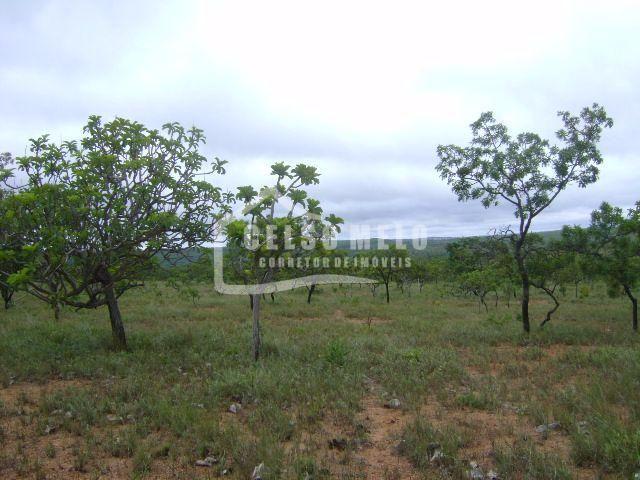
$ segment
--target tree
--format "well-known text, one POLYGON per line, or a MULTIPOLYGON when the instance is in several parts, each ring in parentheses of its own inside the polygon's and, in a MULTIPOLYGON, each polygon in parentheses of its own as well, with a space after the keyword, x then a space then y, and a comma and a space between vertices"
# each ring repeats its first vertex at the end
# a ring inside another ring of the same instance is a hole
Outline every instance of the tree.
POLYGON ((422 292, 424 285, 429 279, 430 275, 428 264, 426 259, 422 258, 418 258, 413 260, 411 265, 410 272, 413 281, 417 282, 419 287, 419 291, 422 292))
POLYGON ((225 162, 217 159, 210 162, 198 151, 205 140, 203 132, 195 127, 188 130, 176 123, 165 124, 161 131, 148 129, 139 123, 120 118, 104 124, 99 116, 92 116, 84 128, 84 136, 79 144, 73 141, 55 145, 46 135, 31 141, 31 154, 17 160, 19 167, 27 176, 27 184, 13 196, 14 220, 11 227, 22 233, 29 256, 20 272, 12 276, 13 282, 36 297, 55 306, 64 305, 80 308, 108 307, 114 345, 118 349, 126 349, 126 337, 118 300, 127 290, 140 285, 155 256, 179 252, 215 238, 220 217, 228 210, 228 197, 217 187, 199 178, 201 174, 223 174, 225 162))
POLYGON ((590 259, 591 268, 604 277, 609 286, 609 293, 613 296, 623 293, 629 298, 632 308, 632 327, 634 331, 638 331, 638 296, 635 291, 640 284, 640 202, 636 203, 634 208, 630 209, 625 216, 621 208, 612 206, 605 202, 600 207, 592 213, 590 226, 586 229, 579 227, 565 227, 563 234, 565 242, 572 244, 576 251, 587 255, 590 259))
MULTIPOLYGON (((16 261, 15 254, 11 253, 18 247, 20 238, 15 232, 8 228, 4 221, 0 225, 0 294, 3 300, 5 309, 8 309, 12 304, 14 289, 8 280, 10 276, 18 271, 19 265, 16 261)), ((0 153, 0 217, 5 219, 10 215, 10 211, 8 207, 13 191, 7 186, 6 181, 12 177, 12 171, 13 159, 11 153, 0 153)))
POLYGON ((390 293, 389 286, 391 281, 398 276, 402 270, 411 268, 411 260, 405 248, 397 248, 396 245, 388 245, 386 249, 377 249, 357 257, 360 265, 369 263, 363 269, 366 276, 376 279, 383 283, 385 287, 386 303, 390 303, 390 293))
POLYGON ((522 286, 522 319, 524 331, 530 332, 529 312, 530 282, 527 251, 524 246, 533 221, 548 207, 567 186, 575 184, 583 188, 597 180, 602 159, 598 144, 603 129, 611 127, 613 122, 600 105, 594 104, 589 108, 584 108, 578 117, 565 111, 558 114, 564 125, 556 134, 561 146, 552 145, 535 133, 521 133, 512 139, 504 125, 497 122, 491 112, 484 112, 477 121, 471 124, 472 138, 470 146, 438 145, 437 153, 440 159, 436 169, 452 188, 459 201, 480 200, 485 208, 505 202, 511 206, 518 221, 517 231, 509 229, 505 233, 510 239, 522 286))
POLYGON ((504 259, 506 251, 506 245, 504 240, 493 237, 469 237, 455 242, 449 243, 446 248, 449 255, 450 272, 455 276, 460 290, 465 293, 475 295, 488 312, 488 306, 486 302, 486 297, 489 293, 494 292, 497 300, 498 290, 501 284, 501 279, 507 275, 504 259))
MULTIPOLYGON (((236 198, 244 204, 243 212, 245 219, 233 221, 227 226, 226 233, 229 251, 234 257, 237 272, 242 276, 245 284, 265 285, 275 279, 283 264, 290 260, 294 263, 309 251, 316 249, 319 239, 327 240, 339 230, 343 220, 333 214, 323 217, 323 211, 318 200, 309 197, 306 191, 299 188, 319 183, 319 174, 315 167, 302 164, 292 167, 280 162, 271 166, 271 173, 276 179, 274 188, 264 187, 259 192, 251 186, 239 186, 236 198), (289 203, 288 207, 283 207, 283 199, 287 199, 289 203)), ((261 345, 260 308, 261 292, 251 294, 253 338, 253 358, 257 361, 260 355, 261 345)))
POLYGON ((575 281, 575 252, 566 242, 558 241, 545 242, 541 235, 529 234, 527 240, 529 252, 529 264, 531 285, 541 290, 554 302, 554 306, 549 310, 540 325, 542 327, 551 320, 552 316, 559 308, 560 304, 556 290, 562 285, 571 281, 575 281))

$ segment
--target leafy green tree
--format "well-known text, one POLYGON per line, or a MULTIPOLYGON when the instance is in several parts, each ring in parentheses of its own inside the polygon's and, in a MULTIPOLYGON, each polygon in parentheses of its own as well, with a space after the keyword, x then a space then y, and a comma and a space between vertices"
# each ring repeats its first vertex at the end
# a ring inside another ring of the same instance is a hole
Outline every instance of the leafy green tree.
MULTIPOLYGON (((11 306, 14 292, 14 288, 9 282, 9 276, 17 272, 20 267, 13 252, 20 244, 20 238, 13 229, 8 228, 8 222, 0 222, 0 294, 3 300, 5 309, 7 309, 11 306)), ((11 153, 0 153, 0 217, 5 219, 12 214, 9 207, 12 191, 5 182, 12 176, 12 171, 13 159, 11 153)))
POLYGON ((575 250, 585 254, 589 257, 592 270, 602 275, 609 285, 609 293, 613 296, 623 293, 629 298, 632 306, 632 327, 634 331, 638 331, 638 298, 637 289, 640 284, 640 202, 636 203, 634 208, 628 211, 626 216, 621 208, 613 206, 605 202, 597 210, 592 213, 590 226, 586 229, 579 227, 565 227, 563 234, 565 242, 571 244, 575 250))
POLYGON ((504 266, 504 259, 507 247, 505 242, 501 239, 492 237, 469 237, 451 243, 446 246, 449 256, 450 271, 454 276, 460 290, 465 293, 475 295, 488 312, 488 307, 486 300, 487 295, 492 292, 496 294, 496 299, 502 279, 505 275, 504 266))
POLYGON ((433 258, 427 259, 427 278, 432 280, 437 285, 439 281, 446 279, 448 272, 448 263, 447 258, 443 256, 443 257, 433 258))
POLYGON ((199 176, 203 174, 222 174, 224 162, 216 158, 211 163, 199 151, 205 140, 203 131, 194 127, 188 130, 176 123, 165 124, 161 131, 148 129, 139 123, 121 118, 105 123, 97 116, 91 116, 85 128, 81 142, 69 141, 56 146, 46 135, 31 141, 31 154, 16 160, 28 183, 13 196, 14 221, 10 226, 23 234, 29 257, 22 269, 11 278, 14 284, 51 305, 66 305, 78 308, 108 307, 114 345, 118 349, 126 348, 126 337, 118 300, 129 289, 142 285, 145 273, 149 271, 154 257, 196 247, 215 238, 220 217, 228 210, 228 195, 199 176))
POLYGON ((413 281, 417 282, 419 287, 419 291, 422 292, 425 284, 429 279, 429 269, 427 260, 422 258, 414 258, 411 263, 410 274, 413 281))
POLYGON ((381 282, 385 287, 385 293, 386 303, 390 303, 390 291, 389 286, 392 281, 397 278, 399 274, 407 269, 411 268, 411 259, 406 249, 396 247, 396 245, 388 245, 386 249, 377 249, 358 256, 359 265, 366 265, 367 261, 369 265, 362 268, 363 275, 381 282))
POLYGON ((543 291, 554 303, 553 307, 549 310, 540 325, 542 327, 551 320, 552 316, 560 306, 557 290, 564 284, 574 281, 575 269, 575 252, 565 242, 557 241, 545 242, 541 235, 529 234, 527 239, 529 254, 530 279, 531 285, 543 291))
MULTIPOLYGON (((319 174, 315 167, 302 164, 292 167, 280 162, 271 166, 271 173, 276 179, 274 187, 263 187, 259 192, 251 186, 239 186, 236 198, 244 204, 243 214, 246 218, 229 223, 227 227, 228 250, 233 257, 236 269, 246 285, 263 285, 273 281, 282 269, 279 262, 297 261, 319 247, 317 242, 321 239, 327 240, 339 230, 343 220, 332 214, 323 217, 323 211, 318 200, 309 197, 306 191, 301 188, 319 183, 319 174), (284 207, 284 199, 288 200, 288 206, 284 207)), ((257 362, 261 349, 260 308, 261 293, 252 293, 251 298, 253 325, 253 357, 257 362)))
POLYGON ((601 106, 594 104, 589 108, 584 108, 578 116, 573 116, 568 112, 558 112, 564 126, 556 134, 561 145, 556 146, 534 133, 520 133, 514 138, 509 135, 506 126, 497 122, 491 112, 484 113, 470 127, 473 135, 470 146, 440 145, 437 150, 440 160, 436 169, 452 188, 459 201, 480 200, 485 208, 503 203, 511 205, 518 220, 518 229, 505 232, 511 241, 513 255, 517 265, 522 287, 522 320, 525 333, 530 331, 529 313, 530 277, 527 254, 525 243, 533 222, 557 197, 571 183, 583 188, 597 180, 602 159, 598 146, 603 128, 611 127, 613 123, 601 106))

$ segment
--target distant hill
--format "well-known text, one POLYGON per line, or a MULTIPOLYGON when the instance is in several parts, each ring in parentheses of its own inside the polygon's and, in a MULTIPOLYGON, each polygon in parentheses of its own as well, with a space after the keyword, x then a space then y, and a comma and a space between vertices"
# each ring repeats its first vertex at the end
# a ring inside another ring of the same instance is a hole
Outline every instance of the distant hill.
MULTIPOLYGON (((418 249, 414 248, 412 239, 402 239, 402 244, 406 246, 409 253, 412 257, 425 258, 432 258, 445 256, 448 253, 446 249, 447 245, 463 238, 474 238, 472 237, 431 237, 427 238, 426 248, 422 249, 418 249)), ((182 266, 199 259, 201 254, 196 248, 185 249, 181 254, 170 254, 158 257, 159 264, 165 268, 173 266, 182 266)), ((352 240, 338 240, 337 245, 337 249, 349 252, 350 255, 355 255, 359 250, 352 248, 352 240)), ((543 237, 546 241, 559 239, 561 235, 561 230, 535 232, 543 237)), ((377 249, 379 238, 373 238, 369 240, 370 249, 377 249)), ((385 245, 394 245, 397 240, 391 239, 384 239, 385 245)), ((363 240, 360 240, 355 243, 361 243, 363 240)))
MULTIPOLYGON (((406 246, 411 256, 416 257, 431 258, 444 256, 448 253, 446 249, 447 245, 463 238, 473 238, 474 236, 468 237, 428 237, 427 240, 426 248, 418 250, 414 248, 412 239, 401 239, 402 244, 406 246)), ((542 236, 546 241, 559 239, 561 235, 561 230, 552 230, 554 231, 533 232, 542 236)), ((357 250, 352 249, 352 240, 339 240, 337 248, 351 252, 355 254, 357 250)), ((376 249, 378 244, 378 238, 372 238, 370 241, 370 249, 376 249)), ((385 244, 390 245, 395 244, 396 240, 392 239, 384 239, 385 244)), ((478 236, 482 238, 487 236, 478 236)))

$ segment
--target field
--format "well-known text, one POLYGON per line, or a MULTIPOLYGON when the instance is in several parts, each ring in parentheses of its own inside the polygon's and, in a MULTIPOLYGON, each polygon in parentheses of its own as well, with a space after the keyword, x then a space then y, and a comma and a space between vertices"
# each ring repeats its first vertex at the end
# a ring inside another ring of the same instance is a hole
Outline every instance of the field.
MULTIPOLYGON (((491 304, 488 313, 472 298, 451 296, 444 285, 431 285, 405 296, 394 290, 390 305, 364 287, 323 287, 307 306, 305 291, 287 292, 263 303, 264 357, 255 365, 250 356, 251 328, 248 298, 219 295, 203 284, 195 301, 168 287, 157 283, 124 295, 121 307, 129 336, 130 352, 111 352, 107 311, 64 311, 57 323, 45 305, 18 294, 15 308, 0 314, 0 478, 250 478, 255 466, 264 463, 263 479, 392 479, 483 478, 493 471, 502 479, 632 478, 640 468, 640 340, 631 332, 628 301, 606 297, 604 287, 594 285, 577 300, 570 291, 553 321, 525 338, 517 318, 518 302, 491 304), (195 466, 195 461, 215 456, 210 466, 195 466), (236 403, 237 413, 228 411, 236 403)), ((533 297, 533 319, 542 319, 548 303, 543 297, 533 297)))

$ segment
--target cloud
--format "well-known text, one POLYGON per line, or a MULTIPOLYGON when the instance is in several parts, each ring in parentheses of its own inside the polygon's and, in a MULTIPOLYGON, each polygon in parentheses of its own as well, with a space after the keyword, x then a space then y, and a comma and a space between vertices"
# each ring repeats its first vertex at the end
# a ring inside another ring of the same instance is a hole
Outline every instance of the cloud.
POLYGON ((324 2, 132 2, 125 4, 106 1, 95 2, 67 1, 8 2, 0 19, 2 59, 0 66, 0 149, 22 154, 30 137, 51 132, 53 140, 78 137, 89 114, 131 117, 156 128, 168 120, 204 128, 208 138, 206 153, 229 159, 229 174, 222 182, 226 189, 245 184, 267 184, 268 164, 278 161, 314 163, 322 173, 321 185, 311 191, 331 211, 354 223, 426 223, 433 235, 482 233, 514 220, 509 207, 486 210, 474 202, 460 204, 434 171, 438 143, 466 144, 470 135, 468 126, 482 111, 491 110, 515 132, 528 130, 553 138, 559 109, 577 110, 595 101, 604 105, 617 123, 601 142, 605 160, 600 182, 586 190, 570 189, 535 223, 538 230, 556 228, 565 223, 586 223, 589 212, 605 199, 627 207, 637 200, 639 158, 635 147, 640 108, 637 26, 640 21, 640 7, 634 2, 482 2, 324 2))

